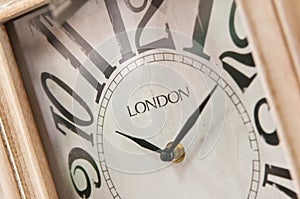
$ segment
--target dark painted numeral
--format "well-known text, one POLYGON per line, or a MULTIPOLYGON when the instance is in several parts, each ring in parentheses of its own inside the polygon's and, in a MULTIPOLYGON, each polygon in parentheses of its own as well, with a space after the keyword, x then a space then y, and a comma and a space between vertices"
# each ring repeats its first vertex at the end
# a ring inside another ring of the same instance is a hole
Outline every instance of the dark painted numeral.
POLYGON ((149 0, 144 0, 142 5, 139 7, 137 7, 133 6, 130 0, 124 0, 126 6, 132 11, 136 13, 138 13, 142 11, 146 8, 148 1, 149 0))
MULTIPOLYGON (((237 84, 243 93, 244 92, 245 92, 256 76, 256 73, 250 77, 247 77, 242 71, 231 65, 227 63, 225 59, 231 59, 244 65, 242 66, 245 67, 249 67, 254 68, 255 66, 254 59, 253 61, 252 53, 249 53, 243 54, 231 51, 227 51, 223 53, 219 56, 219 57, 222 63, 224 69, 234 80, 237 84)), ((249 45, 248 44, 247 38, 242 39, 238 37, 238 35, 236 31, 234 20, 236 11, 236 6, 235 2, 233 2, 230 14, 229 24, 230 34, 232 40, 237 47, 241 48, 245 48, 249 45)))
POLYGON ((55 124, 56 128, 62 133, 66 136, 66 132, 62 130, 61 126, 64 126, 74 133, 85 139, 85 140, 90 142, 92 146, 94 145, 93 140, 93 134, 91 133, 89 134, 83 131, 74 125, 75 124, 79 125, 80 126, 87 126, 92 124, 94 120, 93 115, 89 107, 88 106, 81 97, 66 84, 61 80, 55 76, 45 72, 41 74, 41 79, 43 88, 46 94, 52 103, 56 108, 63 116, 69 120, 70 121, 68 121, 56 113, 54 111, 52 107, 50 106, 51 111, 55 124), (85 110, 89 117, 89 119, 88 120, 84 120, 78 117, 77 117, 66 109, 55 97, 52 93, 48 86, 47 81, 51 81, 61 88, 80 105, 85 110))
POLYGON ((278 167, 271 165, 266 164, 265 167, 265 171, 263 183, 264 188, 267 184, 270 185, 283 192, 290 198, 294 199, 298 199, 297 195, 295 192, 284 186, 279 184, 279 183, 274 182, 274 180, 270 180, 269 177, 269 176, 273 176, 286 179, 289 180, 291 180, 291 176, 289 170, 284 168, 278 167))
POLYGON ((236 9, 236 5, 235 0, 232 5, 230 14, 229 23, 229 27, 231 38, 235 45, 240 48, 244 48, 248 46, 248 41, 246 37, 244 38, 240 38, 237 33, 236 31, 235 22, 234 24, 235 19, 236 9))
POLYGON ((93 138, 93 134, 91 133, 89 134, 83 131, 83 130, 76 126, 72 123, 68 121, 64 118, 62 117, 54 111, 52 106, 50 106, 50 109, 52 114, 53 120, 54 120, 56 129, 60 131, 62 134, 67 135, 67 133, 60 127, 64 126, 65 127, 82 138, 83 138, 87 141, 91 143, 92 146, 94 146, 93 138))
MULTIPOLYGON (((88 57, 103 74, 108 79, 113 72, 116 68, 115 66, 113 67, 89 44, 68 22, 64 22, 61 26, 62 29, 73 42, 77 44, 80 48, 88 57)), ((49 11, 48 11, 40 15, 49 23, 47 24, 51 25, 53 27, 55 26, 51 20, 51 15, 49 11)), ((36 20, 38 19, 33 19, 36 20)))
POLYGON ((69 23, 65 22, 66 23, 63 23, 61 27, 74 42, 79 45, 82 50, 94 64, 104 75, 106 79, 110 79, 109 78, 116 68, 116 66, 111 66, 95 49, 78 33, 69 23))
MULTIPOLYGON (((67 60, 69 60, 69 61, 74 68, 78 69, 80 73, 89 83, 97 92, 95 101, 98 103, 103 90, 105 85, 105 83, 102 84, 97 81, 94 77, 80 62, 65 46, 45 25, 41 20, 41 16, 37 16, 39 17, 35 17, 31 22, 31 25, 35 28, 46 37, 47 40, 51 45, 53 47, 67 60)), ((110 66, 106 65, 105 64, 105 68, 102 68, 102 73, 103 73, 107 70, 111 70, 110 66)), ((42 18, 46 20, 48 18, 42 18)))
MULTIPOLYGON (((143 45, 142 46, 140 42, 143 31, 144 31, 147 24, 154 15, 163 2, 165 0, 152 0, 150 5, 147 10, 145 14, 139 23, 136 31, 135 40, 136 46, 139 53, 140 53, 153 49, 160 48, 164 48, 175 49, 175 45, 170 31, 168 23, 164 24, 166 25, 165 30, 167 34, 167 37, 159 39, 155 41, 143 45)), ((132 9, 131 10, 135 12, 137 11, 133 9, 132 9)), ((131 8, 133 6, 127 6, 131 8)))
POLYGON ((195 22, 193 34, 193 46, 190 48, 184 48, 184 50, 192 53, 208 60, 210 59, 209 55, 208 55, 203 52, 205 44, 208 29, 214 0, 201 0, 200 2, 199 0, 198 13, 195 22))
POLYGON ((119 62, 122 63, 132 57, 136 54, 132 52, 131 44, 130 43, 128 37, 123 20, 121 15, 120 10, 118 6, 117 0, 104 0, 105 4, 107 8, 111 23, 112 23, 115 36, 119 45, 122 58, 119 62))
POLYGON ((255 106, 254 113, 254 118, 257 129, 259 134, 264 138, 265 142, 271 145, 279 145, 280 142, 278 137, 276 129, 275 128, 274 132, 270 133, 267 132, 262 128, 261 123, 259 116, 259 111, 262 106, 265 105, 267 106, 268 110, 270 110, 269 106, 267 102, 266 98, 263 98, 259 100, 255 106))
POLYGON ((70 152, 68 158, 68 162, 69 170, 72 182, 75 189, 78 195, 82 198, 89 198, 92 192, 91 181, 87 172, 84 167, 80 165, 76 165, 72 173, 72 167, 73 163, 77 160, 84 160, 88 162, 93 168, 96 173, 97 177, 97 179, 92 181, 94 185, 97 189, 101 187, 101 179, 99 170, 97 165, 93 158, 84 150, 80 148, 73 148, 70 152), (84 176, 86 184, 86 186, 83 190, 82 188, 79 189, 76 184, 73 177, 79 171, 81 171, 84 176))
POLYGON ((229 51, 222 53, 219 57, 222 63, 223 67, 223 68, 234 80, 237 84, 243 93, 244 92, 245 92, 256 76, 256 74, 255 74, 250 77, 248 77, 239 70, 237 69, 233 66, 227 63, 226 63, 225 59, 228 58, 232 59, 243 64, 245 68, 246 67, 255 67, 254 61, 253 61, 251 53, 246 54, 242 54, 230 51, 229 51))

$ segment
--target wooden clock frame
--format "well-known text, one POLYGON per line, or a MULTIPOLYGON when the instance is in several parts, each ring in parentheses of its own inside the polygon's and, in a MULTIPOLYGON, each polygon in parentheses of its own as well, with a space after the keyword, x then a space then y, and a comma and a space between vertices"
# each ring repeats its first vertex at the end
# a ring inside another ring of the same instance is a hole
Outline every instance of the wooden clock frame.
MULTIPOLYGON (((20 15, 47 4, 47 0, 0 0, 0 7, 0 128, 0 198, 49 198, 53 199, 58 197, 50 172, 45 154, 27 96, 5 27, 4 23, 20 15)), ((295 179, 299 190, 300 174, 300 59, 300 2, 296 0, 285 1, 279 0, 235 0, 242 9, 243 16, 249 33, 249 39, 252 43, 254 48, 253 54, 267 92, 270 103, 275 115, 280 132, 279 136, 285 144, 285 149, 292 166, 292 175, 295 179)))

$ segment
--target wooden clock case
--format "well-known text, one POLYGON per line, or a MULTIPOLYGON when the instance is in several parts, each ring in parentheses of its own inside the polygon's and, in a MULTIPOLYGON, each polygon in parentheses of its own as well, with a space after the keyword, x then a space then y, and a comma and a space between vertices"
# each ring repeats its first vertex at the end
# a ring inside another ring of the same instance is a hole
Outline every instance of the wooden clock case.
MULTIPOLYGON (((16 62, 6 28, 5 23, 25 13, 47 4, 46 0, 0 0, 0 7, 0 129, 1 133, 0 146, 0 198, 58 198, 41 140, 28 98, 28 94, 24 87, 20 69, 16 62)), ((249 34, 249 39, 255 48, 253 54, 267 92, 270 103, 275 115, 280 133, 280 138, 284 141, 287 156, 293 167, 292 176, 296 179, 299 191, 300 173, 300 60, 300 2, 296 0, 285 1, 279 0, 237 0, 237 4, 242 8, 244 18, 249 34)))

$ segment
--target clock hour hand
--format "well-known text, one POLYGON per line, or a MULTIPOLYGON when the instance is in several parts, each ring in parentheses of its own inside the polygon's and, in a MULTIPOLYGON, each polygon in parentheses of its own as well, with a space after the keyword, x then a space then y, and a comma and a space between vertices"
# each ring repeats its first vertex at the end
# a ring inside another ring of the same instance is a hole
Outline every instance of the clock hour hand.
POLYGON ((209 100, 216 89, 217 87, 217 85, 215 85, 215 86, 204 100, 197 108, 187 120, 179 132, 175 139, 171 144, 171 145, 162 151, 160 157, 162 161, 172 161, 174 158, 173 150, 174 152, 174 150, 181 141, 187 134, 196 122, 198 118, 199 117, 206 106, 209 100))
POLYGON ((146 140, 131 136, 125 134, 118 131, 114 131, 117 133, 127 138, 128 138, 142 147, 146 149, 150 150, 154 152, 161 153, 162 151, 163 150, 158 147, 147 141, 146 140))

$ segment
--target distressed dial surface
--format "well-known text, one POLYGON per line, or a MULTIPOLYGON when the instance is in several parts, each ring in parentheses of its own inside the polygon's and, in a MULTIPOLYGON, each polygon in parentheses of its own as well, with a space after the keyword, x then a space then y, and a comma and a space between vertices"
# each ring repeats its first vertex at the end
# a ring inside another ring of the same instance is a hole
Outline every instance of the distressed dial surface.
POLYGON ((291 167, 286 156, 283 142, 278 138, 276 124, 272 118, 272 111, 269 107, 252 54, 252 47, 248 40, 240 9, 233 0, 191 0, 187 1, 175 0, 171 1, 161 0, 106 0, 102 1, 90 0, 75 15, 60 26, 53 20, 48 8, 40 8, 13 21, 9 29, 17 60, 20 67, 41 135, 57 190, 61 198, 200 198, 263 198, 298 198, 297 186, 290 173, 291 167), (166 146, 177 139, 184 150, 184 158, 178 164, 171 161, 164 162, 160 151, 166 151, 166 146), (197 111, 208 96, 208 101, 198 114, 197 111), (156 152, 153 148, 161 149, 156 152))

